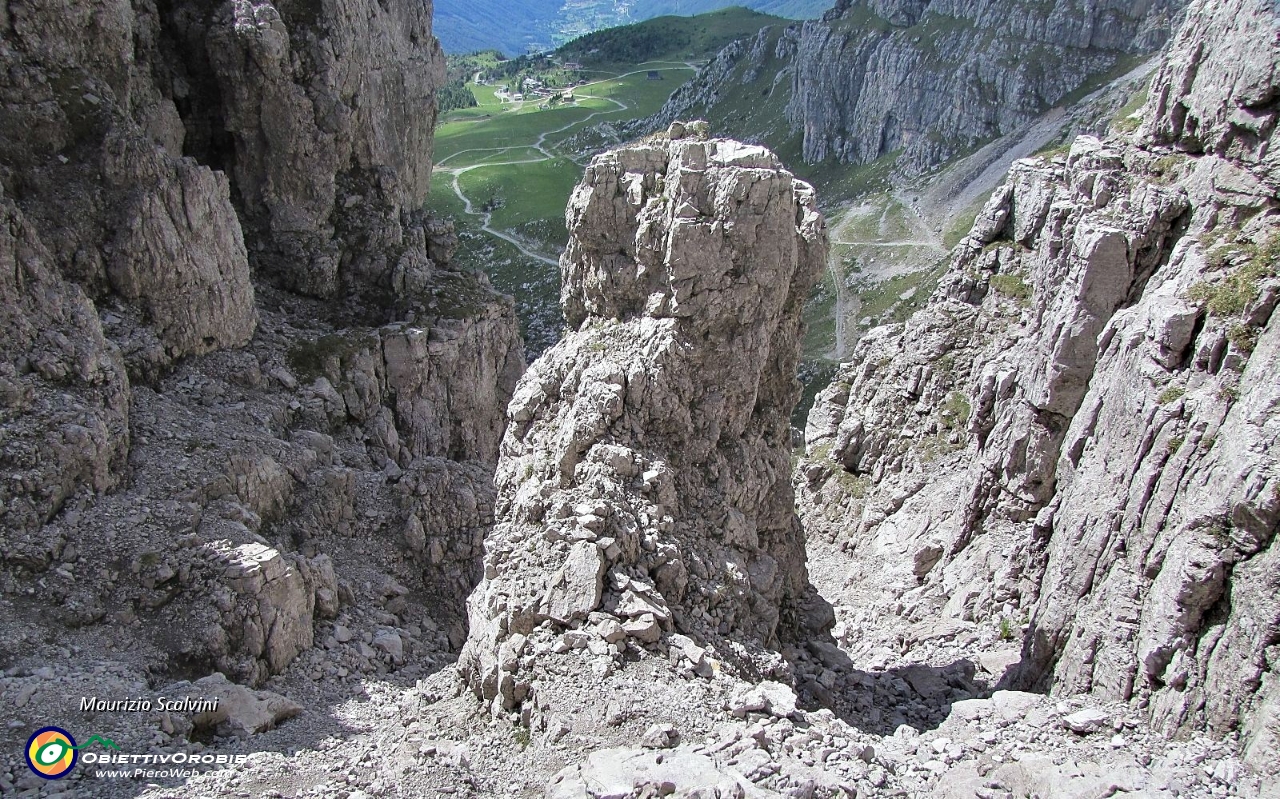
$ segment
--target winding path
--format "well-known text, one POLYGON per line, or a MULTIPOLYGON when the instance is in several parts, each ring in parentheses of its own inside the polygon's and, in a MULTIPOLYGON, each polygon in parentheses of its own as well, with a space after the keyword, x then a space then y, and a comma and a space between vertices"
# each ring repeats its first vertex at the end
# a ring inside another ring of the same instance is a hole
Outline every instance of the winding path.
MULTIPOLYGON (((918 247, 932 257, 946 257, 944 235, 951 225, 1003 181, 1013 161, 1030 156, 1056 139, 1094 102, 1108 94, 1120 92, 1125 97, 1136 82, 1147 78, 1158 60, 1152 57, 1121 77, 1097 89, 1069 107, 1051 109, 1017 130, 956 161, 924 184, 899 186, 886 194, 900 210, 898 218, 907 228, 897 240, 871 239, 861 241, 852 229, 855 222, 868 218, 866 204, 849 206, 830 230, 831 243, 861 248, 918 247)), ((839 253, 833 251, 827 264, 836 290, 834 359, 842 361, 847 353, 845 334, 848 316, 857 312, 856 299, 848 297, 839 253)), ((893 267, 877 266, 865 274, 873 280, 882 281, 894 275, 893 267)), ((892 203, 880 216, 880 224, 893 208, 892 203)))
MULTIPOLYGON (((945 254, 940 235, 931 230, 921 220, 913 218, 904 219, 910 230, 905 232, 911 238, 860 240, 850 230, 856 221, 868 218, 876 210, 864 211, 867 205, 847 207, 843 217, 831 228, 830 239, 832 244, 863 248, 899 248, 908 247, 925 249, 932 257, 945 254)), ((846 332, 849 317, 859 310, 857 297, 850 298, 845 282, 846 276, 841 264, 841 254, 833 248, 828 259, 828 270, 835 287, 834 319, 835 339, 831 355, 836 361, 843 362, 848 353, 848 343, 846 332)), ((886 215, 893 212, 895 205, 889 204, 878 214, 877 225, 883 227, 886 215)), ((883 280, 894 275, 891 269, 868 272, 874 279, 883 280)), ((908 206, 902 202, 903 216, 908 216, 908 206)))
MULTIPOLYGON (((526 257, 557 267, 559 262, 533 250, 523 241, 509 232, 492 227, 493 211, 479 211, 461 188, 460 179, 465 173, 478 169, 540 163, 566 156, 549 148, 547 139, 578 126, 585 126, 598 117, 631 110, 632 106, 618 99, 580 93, 579 98, 614 103, 616 109, 594 111, 587 116, 555 129, 544 131, 532 142, 525 144, 515 144, 489 148, 472 148, 452 153, 435 164, 434 171, 450 176, 452 190, 463 203, 466 215, 480 217, 483 231, 514 246, 526 257), (459 167, 446 167, 449 161, 461 155, 482 152, 505 153, 514 150, 536 150, 542 157, 488 162, 459 167)), ((655 69, 640 69, 584 84, 574 91, 578 91, 603 83, 653 71, 684 71, 695 66, 686 62, 680 66, 655 69)), ((520 102, 514 111, 502 113, 513 113, 524 105, 520 102)), ((651 62, 656 63, 682 63, 678 62, 651 62)))
POLYGON ((539 163, 548 159, 543 158, 520 161, 501 162, 493 164, 485 164, 472 166, 450 171, 453 177, 451 187, 455 194, 464 204, 464 211, 469 215, 482 217, 481 230, 514 245, 524 256, 554 266, 558 266, 558 261, 549 258, 530 249, 521 241, 509 233, 492 227, 492 211, 476 211, 472 202, 464 193, 460 186, 459 179, 462 174, 472 170, 488 166, 511 165, 529 163, 539 163))

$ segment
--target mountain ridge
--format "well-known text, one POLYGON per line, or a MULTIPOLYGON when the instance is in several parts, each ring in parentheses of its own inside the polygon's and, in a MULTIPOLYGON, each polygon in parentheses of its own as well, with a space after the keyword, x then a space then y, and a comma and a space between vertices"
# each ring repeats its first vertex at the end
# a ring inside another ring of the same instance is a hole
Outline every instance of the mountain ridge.
POLYGON ((436 32, 447 52, 458 54, 498 48, 511 58, 532 51, 550 50, 571 39, 587 33, 667 15, 692 16, 736 6, 776 16, 798 19, 817 18, 831 6, 832 0, 639 0, 627 3, 603 2, 599 0, 535 0, 531 2, 509 2, 505 0, 440 0, 436 5, 436 32))
POLYGON ((1219 3, 1195 2, 1153 79, 1141 126, 1103 139, 1080 136, 1066 153, 1017 161, 957 249, 927 306, 903 323, 871 330, 813 408, 806 433, 808 455, 795 474, 805 522, 837 563, 826 576, 859 585, 839 635, 856 648, 957 619, 1021 630, 1021 657, 1004 684, 1062 697, 1083 694, 1130 703, 1168 734, 1196 729, 1243 732, 1246 762, 1274 773, 1280 701, 1272 646, 1280 633, 1275 571, 1280 513, 1280 466, 1276 460, 1277 300, 1280 296, 1280 220, 1275 213, 1276 157, 1269 149, 1277 116, 1276 62, 1280 55, 1273 10, 1254 0, 1219 3))
POLYGON ((1007 0, 991 5, 967 1, 887 0, 875 3, 846 0, 818 20, 761 33, 757 39, 728 47, 691 83, 680 89, 652 125, 655 130, 676 118, 730 119, 756 105, 768 106, 775 121, 764 131, 769 144, 810 164, 829 162, 865 166, 890 158, 908 175, 919 175, 998 136, 1010 132, 1067 99, 1093 76, 1135 65, 1140 55, 1153 53, 1167 38, 1185 0, 1162 1, 1129 10, 1080 5, 1079 0, 1056 0, 1043 15, 1007 0))

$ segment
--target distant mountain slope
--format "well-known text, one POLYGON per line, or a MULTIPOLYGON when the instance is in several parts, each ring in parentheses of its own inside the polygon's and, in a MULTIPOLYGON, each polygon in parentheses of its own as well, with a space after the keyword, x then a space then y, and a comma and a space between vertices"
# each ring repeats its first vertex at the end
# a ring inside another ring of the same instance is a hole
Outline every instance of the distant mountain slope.
POLYGON ((1023 126, 1053 107, 1067 105, 1104 81, 1127 72, 1164 43, 1186 0, 1152 0, 1144 3, 1112 4, 1073 0, 1032 3, 1018 0, 842 0, 825 19, 761 32, 756 38, 731 44, 691 83, 677 92, 653 127, 660 127, 673 118, 703 117, 738 136, 766 142, 785 158, 866 166, 884 159, 897 161, 909 174, 919 174, 1023 126))
POLYGON ((629 3, 610 0, 436 0, 434 31, 448 53, 460 53, 496 48, 509 55, 520 55, 532 49, 548 49, 578 36, 598 30, 668 15, 691 16, 739 5, 763 13, 794 19, 816 19, 833 5, 834 0, 635 0, 629 3))
POLYGON ((518 55, 527 52, 531 45, 544 48, 552 41, 555 22, 563 5, 563 0, 437 0, 434 9, 434 31, 447 53, 462 53, 495 48, 509 55, 518 55))
POLYGON ((726 0, 639 0, 632 8, 629 15, 632 19, 641 19, 654 16, 667 15, 696 15, 736 5, 766 13, 798 19, 817 18, 834 5, 834 0, 740 0, 736 2, 726 2, 726 0))
POLYGON ((762 0, 751 4, 751 8, 760 12, 792 19, 818 19, 834 5, 830 0, 762 0))
POLYGON ((692 17, 667 15, 632 24, 596 31, 571 40, 557 50, 557 55, 587 64, 637 64, 656 59, 685 60, 699 60, 709 58, 736 40, 756 37, 763 28, 784 26, 789 20, 739 7, 733 7, 692 17))

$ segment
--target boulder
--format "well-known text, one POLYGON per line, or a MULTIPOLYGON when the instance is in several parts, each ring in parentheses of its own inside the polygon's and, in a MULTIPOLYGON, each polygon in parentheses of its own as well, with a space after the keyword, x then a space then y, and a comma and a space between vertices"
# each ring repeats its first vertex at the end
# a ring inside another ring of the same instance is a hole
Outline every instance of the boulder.
POLYGON ((788 718, 797 712, 797 696, 790 687, 776 682, 767 681, 735 696, 730 700, 729 709, 733 716, 742 717, 753 712, 763 713, 779 718, 788 718))
POLYGON ((1100 709, 1094 708, 1087 708, 1063 717, 1062 722, 1063 726, 1078 734, 1085 735, 1098 732, 1109 725, 1111 718, 1110 714, 1100 709))
POLYGON ((218 731, 220 735, 228 732, 243 737, 273 729, 283 722, 300 714, 304 708, 285 697, 269 691, 255 690, 230 682, 222 673, 215 673, 191 683, 179 684, 166 689, 166 699, 188 699, 192 704, 206 700, 216 701, 216 707, 193 713, 189 719, 197 729, 203 728, 218 731))
POLYGON ((758 788, 732 770, 719 768, 712 758, 680 749, 652 751, 632 748, 600 749, 589 754, 582 763, 569 766, 557 773, 546 786, 547 799, 591 799, 608 796, 658 795, 691 796, 731 796, 759 799, 778 794, 758 788))

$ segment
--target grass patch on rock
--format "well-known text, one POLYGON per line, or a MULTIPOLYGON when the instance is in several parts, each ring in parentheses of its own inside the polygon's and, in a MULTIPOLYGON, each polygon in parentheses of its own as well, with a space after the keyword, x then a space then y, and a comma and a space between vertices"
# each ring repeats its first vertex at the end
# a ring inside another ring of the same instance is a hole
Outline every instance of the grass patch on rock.
POLYGON ((990 279, 990 285, 993 291, 1002 296, 1016 301, 1020 304, 1026 304, 1031 298, 1033 291, 1032 287, 1019 275, 1013 274, 995 274, 990 279))
POLYGON ((295 375, 306 383, 323 376, 332 381, 342 373, 343 363, 359 352, 377 347, 380 341, 374 333, 363 332, 354 334, 338 333, 326 335, 317 339, 302 341, 292 346, 286 354, 288 365, 295 375))

